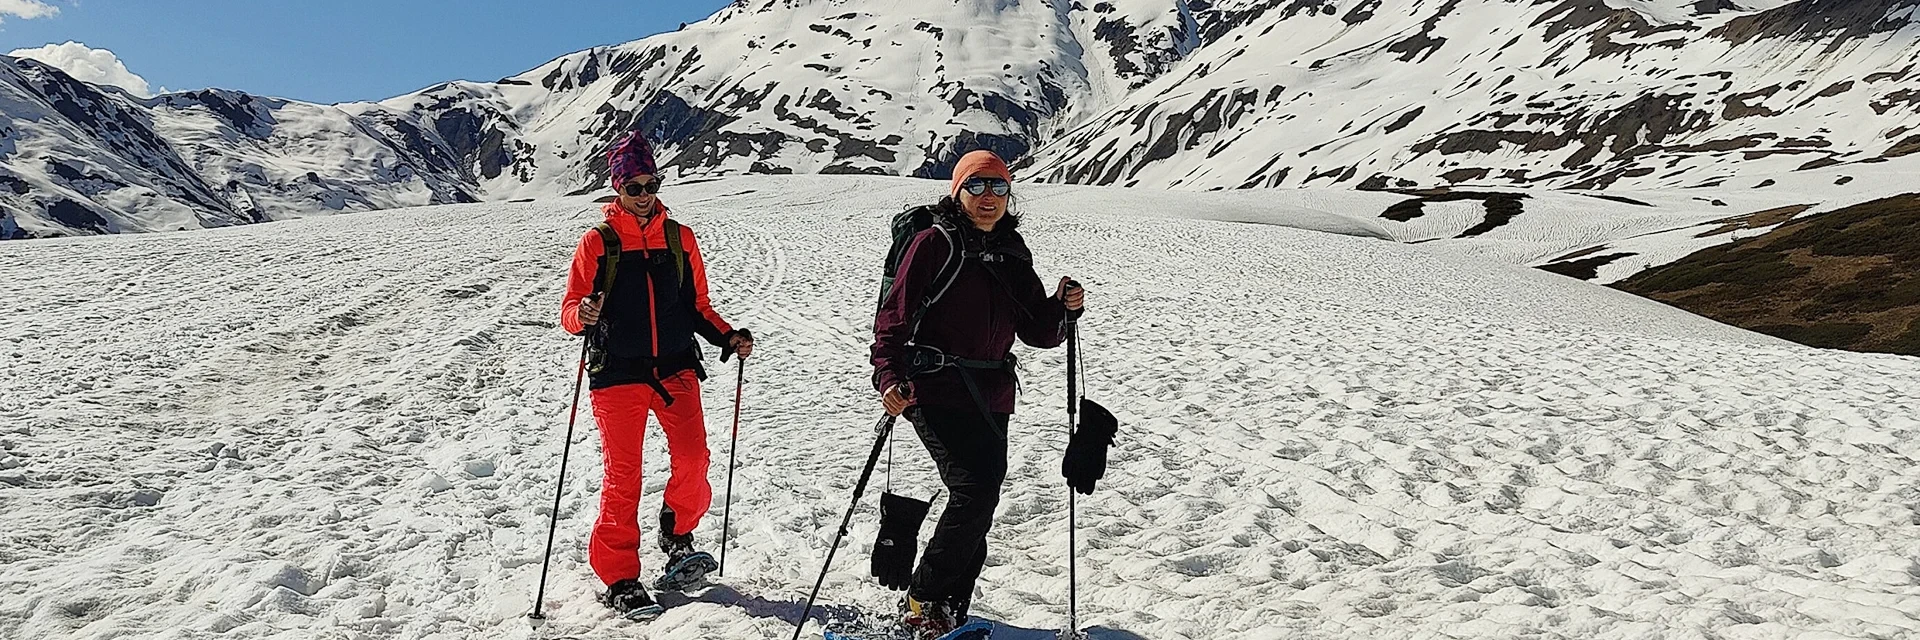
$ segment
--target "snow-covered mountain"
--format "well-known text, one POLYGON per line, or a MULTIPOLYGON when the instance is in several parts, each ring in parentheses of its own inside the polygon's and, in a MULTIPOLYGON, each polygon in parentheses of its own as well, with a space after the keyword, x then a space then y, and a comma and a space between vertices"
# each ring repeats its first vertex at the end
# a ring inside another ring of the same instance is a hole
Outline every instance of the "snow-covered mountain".
POLYGON ((539 196, 598 186, 604 175, 602 144, 624 130, 650 131, 671 175, 725 173, 853 173, 941 176, 963 152, 985 147, 1015 158, 1160 76, 1198 46, 1197 24, 1187 1, 1129 0, 1095 6, 1012 0, 862 4, 834 1, 755 0, 735 3, 705 21, 641 41, 576 53, 495 83, 452 83, 356 109, 432 129, 475 170, 488 194, 498 197, 539 196))
POLYGON ((222 91, 171 95, 147 101, 75 81, 37 62, 8 61, 15 71, 0 80, 14 99, 1 110, 16 137, 44 140, 98 140, 94 129, 138 126, 146 143, 136 151, 101 143, 27 145, 27 154, 0 147, 0 161, 20 198, 0 201, 15 227, 35 236, 216 226, 320 212, 569 193, 602 182, 601 145, 631 127, 652 131, 672 176, 734 172, 938 175, 962 152, 985 146, 1014 158, 1169 69, 1196 46, 1196 22, 1186 3, 1163 0, 1104 2, 1096 7, 1004 0, 856 5, 838 1, 757 0, 737 3, 682 31, 562 57, 517 76, 490 83, 454 82, 381 102, 323 106, 222 91), (98 184, 90 190, 73 187, 55 163, 98 184), (59 109, 64 100, 87 109, 59 109))
POLYGON ((139 99, 119 89, 81 82, 50 66, 27 58, 0 58, 0 238, 96 233, 143 232, 226 226, 332 211, 380 209, 413 205, 477 201, 478 191, 462 180, 457 165, 428 146, 408 147, 408 136, 420 137, 402 125, 383 132, 341 109, 221 90, 206 90, 139 99))
POLYGON ((0 83, 7 97, 0 161, 0 235, 36 235, 214 226, 332 211, 578 193, 603 183, 602 146, 621 130, 650 131, 670 177, 746 173, 863 173, 941 177, 959 153, 980 147, 1020 159, 1022 177, 1041 181, 1204 189, 1291 187, 1367 188, 1464 184, 1583 189, 1774 188, 1797 172, 1898 158, 1920 150, 1919 0, 1412 0, 1393 7, 1376 0, 978 0, 851 3, 843 0, 742 0, 680 31, 572 54, 496 82, 453 82, 379 102, 324 106, 214 90, 142 100, 70 80, 31 62, 9 61, 0 83))
POLYGON ((1871 163, 1920 151, 1920 20, 1920 0, 1681 1, 1677 0, 1414 0, 1384 5, 1378 0, 1249 1, 1246 20, 1209 38, 1185 63, 1064 136, 1048 140, 1028 161, 1028 177, 1060 182, 1202 188, 1496 184, 1578 189, 1754 186, 1785 173, 1843 163, 1871 163))

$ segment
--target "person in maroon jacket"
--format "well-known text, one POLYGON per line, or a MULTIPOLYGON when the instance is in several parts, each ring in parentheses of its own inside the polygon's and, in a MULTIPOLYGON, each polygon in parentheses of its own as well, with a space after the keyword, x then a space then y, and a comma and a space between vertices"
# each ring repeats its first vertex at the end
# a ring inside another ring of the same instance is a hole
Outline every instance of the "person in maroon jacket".
POLYGON ((928 635, 938 635, 966 622, 968 606, 987 554, 986 541, 1008 468, 1008 426, 1016 395, 1015 361, 1010 351, 1016 337, 1032 347, 1053 348, 1065 342, 1067 321, 1084 309, 1084 291, 1063 277, 1054 296, 1048 296, 1032 266, 1031 254, 1017 229, 1020 218, 1008 212, 1013 182, 1006 163, 989 151, 976 151, 963 157, 955 168, 949 196, 937 207, 941 221, 914 236, 877 316, 871 350, 875 386, 889 415, 906 415, 933 459, 951 496, 913 575, 904 604, 905 623, 928 635))

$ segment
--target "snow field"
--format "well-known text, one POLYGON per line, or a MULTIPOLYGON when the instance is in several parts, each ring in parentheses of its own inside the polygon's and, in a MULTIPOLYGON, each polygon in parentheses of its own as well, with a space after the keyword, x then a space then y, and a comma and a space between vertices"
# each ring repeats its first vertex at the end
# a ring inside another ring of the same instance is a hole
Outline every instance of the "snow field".
MULTIPOLYGON (((1805 349, 1552 274, 1379 240, 1355 222, 1346 236, 1285 227, 1338 225, 1270 193, 1228 194, 1268 225, 1193 220, 1234 203, 1194 212, 1192 195, 1028 185, 1026 232, 1048 285, 1068 274, 1088 284, 1093 311, 1084 322, 1088 393, 1117 412, 1124 430, 1098 493, 1080 498, 1080 618, 1100 639, 1910 637, 1920 628, 1919 360, 1805 349)), ((596 602, 584 544, 597 504, 598 446, 585 406, 572 451, 543 629, 525 622, 540 567, 578 345, 554 325, 567 256, 596 216, 585 199, 423 208, 188 233, 35 241, 0 245, 0 270, 12 275, 0 307, 0 489, 0 636, 84 638, 787 637, 843 512, 878 415, 865 355, 887 215, 940 193, 944 184, 882 177, 755 177, 675 185, 663 197, 700 236, 720 312, 761 339, 747 378, 726 577, 647 626, 616 621, 596 602)), ((1011 471, 975 613, 1003 625, 999 637, 1043 639, 1066 621, 1063 350, 1021 350, 1025 396, 1013 430, 1011 471)), ((870 493, 821 593, 829 616, 890 609, 893 597, 865 576, 875 520, 870 493)), ((716 552, 734 370, 712 360, 705 395, 717 502, 698 539, 716 552)), ((904 433, 894 447, 894 490, 926 497, 936 488, 924 452, 904 433)), ((654 432, 648 462, 648 508, 666 481, 664 443, 654 432)))

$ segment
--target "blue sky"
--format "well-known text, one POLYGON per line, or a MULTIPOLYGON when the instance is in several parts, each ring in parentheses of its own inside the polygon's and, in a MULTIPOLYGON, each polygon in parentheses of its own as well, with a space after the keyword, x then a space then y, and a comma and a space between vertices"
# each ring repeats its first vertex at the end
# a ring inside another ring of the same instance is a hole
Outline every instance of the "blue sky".
POLYGON ((454 79, 491 81, 527 70, 561 55, 595 46, 635 40, 705 18, 727 4, 727 0, 563 0, 510 2, 499 0, 0 0, 0 53, 71 40, 114 52, 130 71, 145 78, 155 89, 184 90, 211 86, 322 103, 383 99, 454 79), (7 13, 10 8, 45 14, 34 5, 57 7, 59 13, 29 19, 7 13))

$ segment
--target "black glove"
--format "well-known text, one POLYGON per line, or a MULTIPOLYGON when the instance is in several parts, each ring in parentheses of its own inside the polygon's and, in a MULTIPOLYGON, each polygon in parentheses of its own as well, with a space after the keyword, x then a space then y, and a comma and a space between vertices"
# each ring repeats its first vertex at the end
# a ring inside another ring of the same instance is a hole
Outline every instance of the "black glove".
POLYGON ((1117 433, 1118 425, 1117 420, 1110 411, 1091 400, 1082 398, 1080 409, 1080 422, 1068 445, 1062 465, 1062 474, 1074 490, 1084 495, 1089 495, 1093 492, 1096 482, 1104 476, 1107 459, 1107 452, 1117 433))
POLYGON ((722 347, 722 353, 719 360, 723 363, 727 362, 734 354, 735 350, 732 345, 732 341, 735 336, 743 337, 750 341, 754 340, 753 339, 751 332, 743 327, 726 333, 723 337, 723 341, 726 345, 722 347))
POLYGON ((927 502, 890 493, 881 493, 881 520, 879 534, 872 553, 871 571, 883 587, 895 590, 904 590, 909 587, 913 573, 918 534, 931 505, 927 502))

